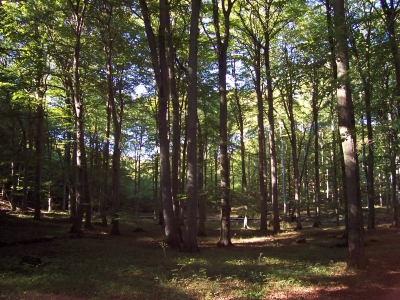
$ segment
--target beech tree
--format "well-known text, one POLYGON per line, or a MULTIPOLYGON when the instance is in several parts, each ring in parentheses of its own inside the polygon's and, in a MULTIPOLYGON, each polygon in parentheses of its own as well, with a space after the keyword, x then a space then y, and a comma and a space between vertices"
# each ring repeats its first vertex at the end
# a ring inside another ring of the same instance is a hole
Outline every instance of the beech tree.
POLYGON ((174 248, 179 247, 177 232, 177 226, 173 211, 171 189, 171 180, 169 155, 168 120, 168 99, 169 95, 168 72, 166 46, 166 31, 169 15, 169 7, 166 0, 160 0, 159 5, 159 17, 160 27, 158 35, 158 44, 152 28, 149 9, 145 0, 141 0, 140 5, 148 41, 151 53, 151 59, 155 75, 158 97, 158 120, 160 148, 161 180, 161 191, 163 207, 163 213, 166 238, 167 244, 174 248))
POLYGON ((186 236, 185 246, 187 251, 192 252, 198 251, 197 238, 197 210, 198 204, 197 155, 197 124, 198 120, 197 113, 197 56, 198 52, 197 49, 199 29, 199 19, 201 0, 192 0, 192 6, 190 28, 189 55, 188 78, 189 81, 188 86, 188 138, 187 159, 188 163, 187 174, 187 213, 186 236))
POLYGON ((360 190, 360 184, 358 166, 358 160, 356 148, 355 120, 354 115, 354 109, 348 75, 349 68, 349 64, 347 40, 348 35, 345 18, 345 9, 343 0, 333 0, 334 16, 334 23, 336 35, 336 61, 338 74, 339 86, 337 90, 338 112, 338 122, 342 143, 344 158, 346 181, 346 187, 348 206, 348 246, 349 251, 347 265, 350 268, 365 268, 366 264, 366 258, 364 248, 364 232, 360 190))
POLYGON ((232 244, 230 234, 230 213, 231 209, 230 202, 230 185, 228 147, 228 133, 227 124, 228 120, 227 99, 227 86, 226 82, 227 66, 227 53, 230 40, 230 15, 235 2, 235 0, 222 0, 221 3, 217 0, 212 0, 213 20, 216 38, 216 47, 218 62, 218 80, 220 104, 220 161, 221 183, 221 222, 220 237, 218 242, 218 246, 231 246, 232 244), (220 22, 220 10, 222 10, 222 19, 220 22))

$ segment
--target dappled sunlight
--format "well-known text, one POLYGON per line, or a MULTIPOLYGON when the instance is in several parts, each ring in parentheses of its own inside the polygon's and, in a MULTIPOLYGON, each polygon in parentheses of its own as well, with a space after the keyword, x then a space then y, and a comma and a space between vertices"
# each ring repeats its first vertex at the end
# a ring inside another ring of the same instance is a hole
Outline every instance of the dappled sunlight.
POLYGON ((33 233, 39 237, 50 233, 55 238, 48 243, 38 242, 29 245, 29 256, 41 258, 41 265, 35 267, 21 262, 21 257, 26 256, 26 247, 18 244, 2 247, 3 256, 0 261, 2 281, 0 287, 11 291, 15 298, 28 298, 20 295, 39 295, 45 299, 51 295, 58 299, 88 299, 93 297, 132 299, 266 299, 270 298, 291 299, 306 298, 347 299, 348 295, 368 295, 370 289, 395 294, 400 280, 400 268, 395 247, 400 237, 396 229, 380 227, 375 230, 366 232, 366 249, 369 260, 369 269, 363 271, 345 270, 347 249, 335 247, 337 243, 342 243, 343 227, 305 228, 299 231, 288 229, 277 235, 253 229, 231 228, 233 247, 217 247, 219 232, 218 224, 208 224, 207 236, 198 238, 200 253, 184 253, 168 247, 164 249, 160 245, 165 239, 163 228, 152 220, 131 220, 127 217, 121 224, 121 236, 116 237, 109 234, 110 227, 94 226, 94 230, 86 231, 78 238, 69 236, 70 222, 62 215, 54 214, 52 218, 47 217, 38 222, 9 215, 0 226, 7 226, 8 238, 16 234, 21 238, 20 232, 27 232, 26 239, 33 233))

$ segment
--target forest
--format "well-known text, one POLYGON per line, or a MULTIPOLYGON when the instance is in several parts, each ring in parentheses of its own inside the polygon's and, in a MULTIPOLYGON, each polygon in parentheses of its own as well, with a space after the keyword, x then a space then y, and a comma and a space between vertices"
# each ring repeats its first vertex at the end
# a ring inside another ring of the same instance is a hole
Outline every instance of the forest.
POLYGON ((1 197, 11 205, 11 212, 26 213, 37 221, 43 219, 43 212, 67 212, 71 233, 79 235, 84 230, 93 231, 95 217, 114 236, 124 235, 121 224, 127 211, 138 217, 148 217, 162 223, 165 247, 195 253, 201 249, 198 240, 207 234, 206 221, 217 217, 219 226, 215 244, 222 248, 233 246, 232 222, 239 220, 245 229, 252 220, 260 233, 278 236, 285 231, 287 223, 301 233, 307 218, 313 228, 320 228, 325 222, 343 226, 347 250, 346 268, 365 269, 367 265, 364 237, 366 230, 374 231, 382 220, 377 211, 383 212, 391 227, 398 228, 398 208, 400 184, 399 134, 400 124, 400 66, 398 17, 400 2, 392 0, 288 0, 141 0, 135 1, 113 0, 1 0, 0 5, 0 165, 1 197))

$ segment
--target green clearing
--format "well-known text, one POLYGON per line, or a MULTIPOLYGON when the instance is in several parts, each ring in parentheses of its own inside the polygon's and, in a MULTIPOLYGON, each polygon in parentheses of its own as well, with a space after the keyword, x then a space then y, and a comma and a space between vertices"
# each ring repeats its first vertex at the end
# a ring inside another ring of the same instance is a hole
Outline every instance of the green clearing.
POLYGON ((241 222, 232 222, 233 242, 235 246, 228 248, 217 248, 219 222, 207 222, 207 237, 198 239, 201 252, 194 254, 180 252, 164 247, 162 227, 153 220, 135 218, 127 212, 121 221, 121 237, 109 236, 110 227, 106 228, 96 225, 95 231, 85 231, 82 237, 75 237, 69 234, 70 225, 68 216, 61 214, 44 214, 42 221, 35 221, 24 215, 0 213, 0 299, 396 299, 395 294, 400 283, 400 263, 398 259, 398 251, 400 243, 400 233, 383 222, 373 231, 366 231, 366 250, 369 260, 368 269, 363 271, 345 270, 346 248, 338 246, 345 241, 341 237, 344 228, 325 223, 320 229, 311 228, 312 222, 304 222, 304 230, 294 231, 288 222, 284 232, 275 236, 257 230, 258 224, 250 223, 250 229, 244 230, 241 222), (41 266, 36 266, 22 261, 25 256, 41 258, 41 266), (144 232, 133 232, 137 228, 143 228, 144 232), (306 243, 297 243, 305 238, 306 243))

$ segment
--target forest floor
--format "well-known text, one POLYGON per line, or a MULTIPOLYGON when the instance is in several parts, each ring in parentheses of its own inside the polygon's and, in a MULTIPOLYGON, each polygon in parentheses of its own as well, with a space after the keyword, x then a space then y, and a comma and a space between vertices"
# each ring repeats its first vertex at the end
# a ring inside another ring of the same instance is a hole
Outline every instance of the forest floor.
POLYGON ((68 215, 60 213, 42 213, 42 221, 34 221, 31 215, 9 213, 4 202, 0 204, 0 299, 166 299, 345 299, 378 299, 389 300, 400 299, 400 230, 390 227, 385 218, 380 219, 376 230, 366 230, 365 249, 369 262, 366 270, 345 270, 347 249, 343 246, 343 226, 336 227, 333 223, 323 223, 321 228, 312 228, 312 222, 303 222, 304 230, 294 231, 290 223, 282 224, 283 232, 273 237, 270 231, 260 232, 256 223, 246 230, 242 228, 242 222, 232 222, 232 241, 235 247, 221 248, 216 247, 219 234, 219 222, 207 222, 207 237, 198 237, 200 253, 184 253, 166 247, 163 241, 163 229, 155 220, 135 218, 127 212, 121 217, 121 236, 109 236, 111 228, 95 225, 95 230, 87 231, 80 237, 68 233, 71 225, 68 215))

